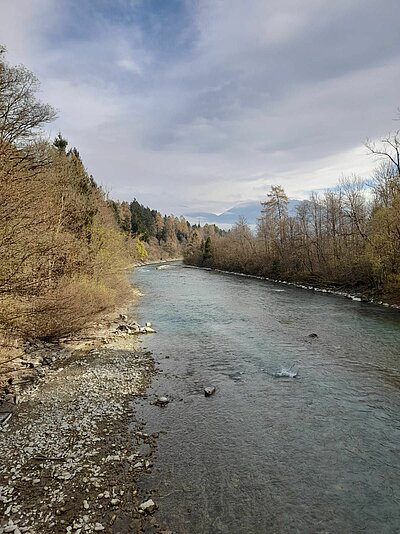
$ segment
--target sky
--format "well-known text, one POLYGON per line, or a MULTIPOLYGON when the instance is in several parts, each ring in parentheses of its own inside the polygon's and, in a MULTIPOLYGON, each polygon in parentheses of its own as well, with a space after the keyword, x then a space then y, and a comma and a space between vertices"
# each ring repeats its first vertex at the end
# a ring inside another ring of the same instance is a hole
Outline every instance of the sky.
POLYGON ((364 146, 366 139, 379 139, 400 128, 398 109, 400 105, 400 1, 394 0, 0 0, 0 43, 6 45, 8 62, 26 65, 41 81, 40 99, 56 107, 59 118, 45 130, 51 139, 61 132, 80 153, 87 168, 112 199, 129 200, 135 198, 154 209, 179 215, 196 211, 222 212, 236 203, 263 200, 272 184, 282 185, 291 198, 307 198, 310 192, 334 187, 343 175, 369 176, 376 163, 364 146))

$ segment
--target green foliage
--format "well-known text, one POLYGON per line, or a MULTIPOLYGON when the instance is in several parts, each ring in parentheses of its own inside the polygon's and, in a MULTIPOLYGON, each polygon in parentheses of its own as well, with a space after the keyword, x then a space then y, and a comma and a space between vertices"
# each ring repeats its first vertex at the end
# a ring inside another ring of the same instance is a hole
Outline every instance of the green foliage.
POLYGON ((53 142, 53 146, 62 152, 65 152, 68 145, 68 143, 67 139, 63 138, 61 134, 61 132, 59 132, 59 133, 53 142))
POLYGON ((148 253, 144 244, 143 241, 136 237, 135 242, 136 251, 140 260, 142 261, 148 257, 148 253))

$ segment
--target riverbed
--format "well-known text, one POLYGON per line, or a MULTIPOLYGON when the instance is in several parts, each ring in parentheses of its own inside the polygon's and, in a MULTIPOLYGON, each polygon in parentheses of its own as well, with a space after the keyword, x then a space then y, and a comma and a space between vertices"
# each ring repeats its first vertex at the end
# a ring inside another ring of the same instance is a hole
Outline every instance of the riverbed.
POLYGON ((148 393, 148 400, 135 403, 136 416, 147 423, 147 432, 159 432, 157 460, 145 483, 156 490, 159 520, 175 533, 313 533, 400 532, 400 312, 386 308, 254 279, 188 268, 178 263, 136 269, 131 278, 144 295, 135 311, 139 321, 151 317, 157 333, 146 337, 143 343, 159 363, 159 373, 148 393), (152 404, 160 394, 172 400, 165 408, 152 404), (216 393, 210 397, 203 396, 205 386, 216 386, 216 393), (277 377, 283 371, 297 378, 277 377))

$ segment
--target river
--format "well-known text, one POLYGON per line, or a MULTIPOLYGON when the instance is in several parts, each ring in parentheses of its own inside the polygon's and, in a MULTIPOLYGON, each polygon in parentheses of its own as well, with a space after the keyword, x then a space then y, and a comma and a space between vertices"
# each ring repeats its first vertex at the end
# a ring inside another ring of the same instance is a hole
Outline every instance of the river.
POLYGON ((147 432, 159 432, 157 459, 152 474, 143 482, 157 490, 158 518, 176 534, 230 533, 400 533, 400 312, 386 308, 255 279, 185 267, 178 263, 162 266, 147 266, 135 270, 131 278, 144 294, 136 311, 139 322, 151 321, 158 332, 143 338, 143 345, 154 353, 160 371, 148 393, 148 398, 135 406, 141 419, 147 422, 147 432), (152 404, 159 395, 167 395, 172 401, 164 408, 152 404), (273 375, 283 369, 298 373, 297 378, 277 378, 273 375), (205 386, 216 386, 216 394, 206 398, 203 391, 205 386))

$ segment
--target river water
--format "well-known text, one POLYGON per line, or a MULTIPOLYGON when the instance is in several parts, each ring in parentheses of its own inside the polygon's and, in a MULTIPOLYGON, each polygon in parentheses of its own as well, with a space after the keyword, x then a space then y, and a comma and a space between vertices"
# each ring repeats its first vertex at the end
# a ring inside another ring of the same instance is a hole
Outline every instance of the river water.
POLYGON ((149 432, 160 432, 157 460, 152 473, 145 483, 157 489, 158 519, 175 533, 358 533, 400 533, 400 312, 369 304, 244 277, 190 268, 175 263, 162 269, 150 265, 136 270, 131 277, 144 295, 135 313, 141 322, 152 321, 158 333, 143 338, 143 345, 152 351, 161 371, 154 381, 147 399, 136 407, 149 432), (284 368, 298 373, 297 378, 276 378, 274 374, 284 368), (164 409, 153 404, 158 395, 167 395, 172 400, 164 409), (204 386, 216 386, 215 396, 205 398, 204 386))

